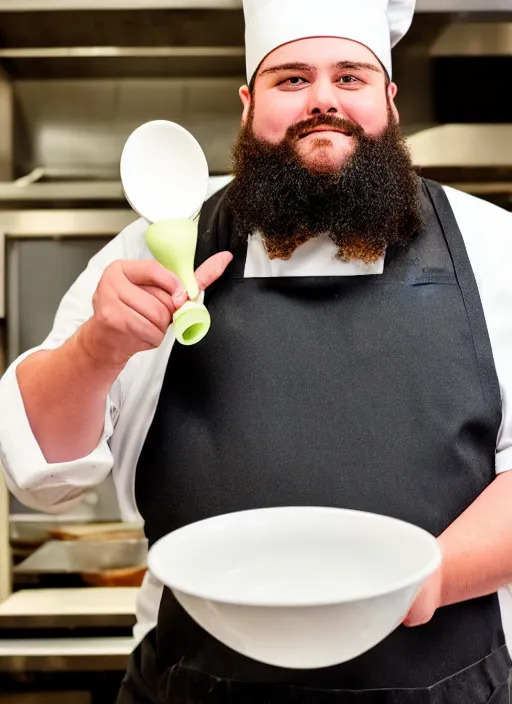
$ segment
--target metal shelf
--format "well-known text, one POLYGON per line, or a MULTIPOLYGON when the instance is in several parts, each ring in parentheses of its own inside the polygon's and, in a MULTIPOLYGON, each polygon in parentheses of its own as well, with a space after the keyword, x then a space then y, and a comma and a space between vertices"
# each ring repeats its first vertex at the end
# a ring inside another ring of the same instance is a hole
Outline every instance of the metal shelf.
MULTIPOLYGON (((120 10, 147 9, 229 9, 242 7, 242 0, 108 0, 108 9, 120 10)), ((64 11, 89 10, 106 10, 105 0, 0 0, 0 11, 53 11, 57 10, 64 11)))
POLYGON ((61 588, 47 589, 27 589, 16 592, 0 605, 0 632, 4 633, 9 630, 75 628, 131 628, 135 622, 136 600, 139 589, 134 587, 87 587, 72 589, 61 588))
MULTIPOLYGON (((109 0, 109 9, 121 10, 148 9, 233 9, 242 8, 242 0, 109 0)), ((20 12, 33 11, 53 11, 57 10, 66 11, 105 9, 105 0, 0 0, 0 11, 7 11, 15 9, 20 12)), ((457 12, 480 11, 510 11, 510 5, 509 0, 417 0, 417 12, 457 12)))
POLYGON ((0 672, 57 672, 70 671, 74 672, 87 671, 91 672, 120 671, 125 669, 129 656, 136 644, 132 637, 99 637, 97 638, 21 639, 0 639, 0 672))

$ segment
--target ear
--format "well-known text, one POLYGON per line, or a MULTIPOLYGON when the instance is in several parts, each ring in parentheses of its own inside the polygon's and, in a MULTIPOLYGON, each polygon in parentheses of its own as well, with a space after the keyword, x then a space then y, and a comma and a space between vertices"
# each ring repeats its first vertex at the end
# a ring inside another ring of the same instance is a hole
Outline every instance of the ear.
POLYGON ((395 98, 398 92, 398 86, 394 83, 390 82, 387 87, 387 91, 388 101, 392 111, 394 117, 398 125, 400 119, 398 110, 395 103, 395 98))
POLYGON ((245 85, 240 88, 239 93, 240 98, 243 106, 242 120, 242 124, 246 124, 248 119, 252 103, 252 96, 248 86, 245 85))

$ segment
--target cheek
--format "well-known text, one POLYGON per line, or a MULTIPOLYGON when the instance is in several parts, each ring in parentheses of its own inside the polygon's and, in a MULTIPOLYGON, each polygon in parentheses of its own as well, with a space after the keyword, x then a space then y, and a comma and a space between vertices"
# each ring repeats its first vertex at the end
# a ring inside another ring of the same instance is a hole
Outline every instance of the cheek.
POLYGON ((256 136, 269 142, 274 143, 280 142, 284 137, 288 128, 303 119, 304 100, 300 98, 299 92, 293 93, 280 93, 276 91, 275 93, 266 95, 263 99, 259 97, 255 102, 252 127, 256 136))
POLYGON ((388 123, 388 110, 385 94, 376 100, 375 95, 365 95, 361 92, 354 91, 352 95, 348 94, 344 97, 342 110, 348 118, 360 125, 369 136, 376 136, 381 133, 388 123))

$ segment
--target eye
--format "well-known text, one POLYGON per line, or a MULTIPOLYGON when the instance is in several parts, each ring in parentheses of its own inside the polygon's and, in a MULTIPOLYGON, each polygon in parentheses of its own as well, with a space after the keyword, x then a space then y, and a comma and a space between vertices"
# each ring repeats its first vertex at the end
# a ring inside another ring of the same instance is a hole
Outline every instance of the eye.
POLYGON ((341 83, 347 85, 355 83, 360 81, 359 79, 352 75, 344 75, 339 79, 341 83))
POLYGON ((278 83, 278 85, 282 86, 295 87, 299 87, 307 83, 306 79, 298 76, 292 76, 278 83))

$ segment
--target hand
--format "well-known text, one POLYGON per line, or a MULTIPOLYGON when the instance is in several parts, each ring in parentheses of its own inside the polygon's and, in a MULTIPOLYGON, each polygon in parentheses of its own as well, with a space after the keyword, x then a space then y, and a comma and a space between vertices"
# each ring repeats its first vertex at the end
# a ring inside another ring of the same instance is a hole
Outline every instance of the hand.
POLYGON ((432 576, 422 589, 417 597, 403 623, 407 627, 415 627, 428 623, 432 618, 437 609, 442 605, 442 592, 443 572, 441 566, 432 576))
MULTIPOLYGON (((81 327, 77 338, 83 350, 99 364, 121 370, 132 356, 138 352, 156 348, 161 344, 174 314, 187 300, 188 296, 179 278, 154 260, 116 261, 106 268, 97 287, 93 300, 94 315, 81 327)), ((196 270, 196 278, 200 291, 204 290, 222 275, 233 257, 230 252, 220 252, 211 257, 196 270)))

